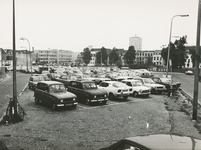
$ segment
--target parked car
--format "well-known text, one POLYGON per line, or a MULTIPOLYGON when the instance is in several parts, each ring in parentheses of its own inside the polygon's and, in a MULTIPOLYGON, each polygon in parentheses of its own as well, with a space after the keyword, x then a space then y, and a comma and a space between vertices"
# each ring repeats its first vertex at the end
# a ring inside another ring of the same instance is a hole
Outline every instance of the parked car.
POLYGON ((64 84, 59 82, 53 81, 41 81, 37 83, 37 86, 34 92, 35 102, 37 105, 39 102, 43 102, 46 104, 51 105, 52 110, 56 110, 57 107, 69 107, 76 108, 77 104, 77 96, 74 94, 70 92, 66 91, 64 84))
POLYGON ((150 88, 146 86, 143 85, 141 81, 137 80, 122 80, 122 84, 123 83, 131 87, 132 87, 132 95, 135 97, 140 96, 144 96, 148 97, 150 94, 150 88))
POLYGON ((171 79, 164 77, 152 77, 153 81, 158 84, 161 84, 166 86, 167 91, 169 91, 172 85, 172 90, 174 91, 178 89, 181 85, 181 82, 179 82, 171 81, 171 79))
POLYGON ((33 75, 35 76, 31 76, 29 79, 28 84, 29 89, 35 90, 36 87, 38 82, 40 81, 44 81, 44 80, 43 76, 37 75, 33 75))
POLYGON ((115 100, 115 98, 119 97, 123 97, 123 98, 125 101, 132 92, 132 88, 128 86, 121 82, 117 81, 104 81, 100 83, 98 87, 100 89, 102 89, 106 91, 109 96, 110 101, 111 100, 115 100))
POLYGON ((90 80, 80 80, 76 81, 70 81, 70 84, 69 82, 67 91, 74 93, 78 98, 78 100, 83 102, 88 105, 92 104, 93 103, 99 103, 106 104, 108 100, 108 96, 106 91, 101 89, 98 89, 97 85, 92 81, 90 80))
POLYGON ((166 91, 166 87, 163 85, 155 83, 151 78, 144 78, 138 77, 134 77, 134 80, 138 80, 142 82, 143 85, 149 87, 151 91, 151 93, 157 93, 161 94, 161 93, 166 91))
POLYGON ((176 134, 171 134, 162 134, 144 135, 132 137, 129 137, 121 140, 105 148, 101 148, 100 150, 185 150, 200 150, 201 146, 201 140, 193 137, 184 136, 176 134))
POLYGON ((130 76, 118 76, 116 77, 115 77, 111 80, 116 81, 122 82, 120 81, 124 80, 132 80, 134 78, 130 76))
POLYGON ((99 85, 101 82, 106 81, 111 81, 111 79, 109 78, 93 78, 92 81, 94 81, 96 85, 99 85))
POLYGON ((185 74, 188 75, 193 75, 194 74, 193 71, 189 70, 185 71, 185 74))
MULTIPOLYGON (((70 80, 70 76, 65 74, 66 75, 61 75, 61 76, 56 78, 52 78, 53 81, 57 81, 63 83, 67 89, 69 82, 70 84, 71 78, 70 80)), ((75 78, 75 80, 76 80, 76 79, 75 78)))

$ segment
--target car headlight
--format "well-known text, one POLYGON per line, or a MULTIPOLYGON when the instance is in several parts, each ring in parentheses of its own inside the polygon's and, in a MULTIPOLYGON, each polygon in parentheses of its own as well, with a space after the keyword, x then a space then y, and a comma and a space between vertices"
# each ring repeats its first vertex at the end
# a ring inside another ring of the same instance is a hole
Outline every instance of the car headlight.
POLYGON ((76 98, 73 98, 73 101, 76 101, 76 98))
POLYGON ((96 95, 93 97, 96 98, 96 95))
POLYGON ((107 97, 107 95, 104 95, 104 97, 107 97))
POLYGON ((119 93, 122 91, 120 90, 116 91, 119 93))
POLYGON ((63 101, 63 99, 61 99, 61 104, 63 101))
POLYGON ((142 89, 140 89, 139 92, 142 92, 142 89))

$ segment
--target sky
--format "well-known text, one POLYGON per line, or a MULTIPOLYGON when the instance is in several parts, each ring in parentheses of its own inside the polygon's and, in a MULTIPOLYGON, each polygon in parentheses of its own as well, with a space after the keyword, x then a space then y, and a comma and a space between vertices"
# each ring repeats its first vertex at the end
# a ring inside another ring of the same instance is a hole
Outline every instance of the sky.
MULTIPOLYGON (((35 50, 40 50, 57 49, 70 50, 74 52, 81 52, 85 48, 89 46, 93 48, 99 48, 103 47, 111 49, 115 47, 119 49, 121 48, 128 50, 130 37, 138 36, 142 38, 142 50, 161 50, 163 45, 168 45, 172 18, 176 15, 189 15, 189 17, 174 17, 172 24, 171 41, 174 42, 178 37, 187 36, 187 45, 189 46, 196 45, 198 9, 198 4, 199 0, 15 0, 15 27, 16 49, 19 50, 29 49, 29 41, 31 49, 33 46, 35 50), (28 41, 24 40, 20 40, 22 37, 27 39, 28 41)), ((0 0, 0 48, 7 49, 13 49, 13 0, 0 0)))

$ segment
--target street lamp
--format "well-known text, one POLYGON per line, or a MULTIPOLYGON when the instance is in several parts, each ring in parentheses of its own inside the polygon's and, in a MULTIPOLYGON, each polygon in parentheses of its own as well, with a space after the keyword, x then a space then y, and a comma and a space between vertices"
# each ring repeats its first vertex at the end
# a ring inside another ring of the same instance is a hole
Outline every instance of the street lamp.
POLYGON ((187 17, 190 15, 176 15, 172 17, 171 22, 170 33, 169 40, 168 51, 167 60, 166 64, 167 62, 166 69, 166 77, 168 77, 168 71, 169 61, 170 49, 171 37, 172 29, 173 19, 176 17, 187 17))
POLYGON ((31 71, 31 77, 32 75, 32 63, 31 54, 30 43, 28 39, 22 37, 22 38, 19 39, 22 40, 26 40, 28 42, 29 46, 30 57, 30 61, 31 71))

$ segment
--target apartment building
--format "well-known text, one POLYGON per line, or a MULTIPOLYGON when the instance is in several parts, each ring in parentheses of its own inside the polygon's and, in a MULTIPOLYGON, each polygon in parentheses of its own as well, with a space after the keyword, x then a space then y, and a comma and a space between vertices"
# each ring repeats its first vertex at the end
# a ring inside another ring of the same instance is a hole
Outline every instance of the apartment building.
POLYGON ((152 60, 154 61, 152 61, 155 65, 159 66, 163 66, 164 65, 164 61, 161 55, 161 50, 155 50, 153 54, 153 59, 152 60))
POLYGON ((139 63, 146 63, 148 57, 151 57, 153 60, 153 57, 154 51, 153 51, 139 50, 137 51, 136 52, 136 62, 139 63))
POLYGON ((129 40, 129 46, 134 46, 135 48, 135 50, 142 50, 142 38, 135 35, 135 37, 130 37, 129 40))

